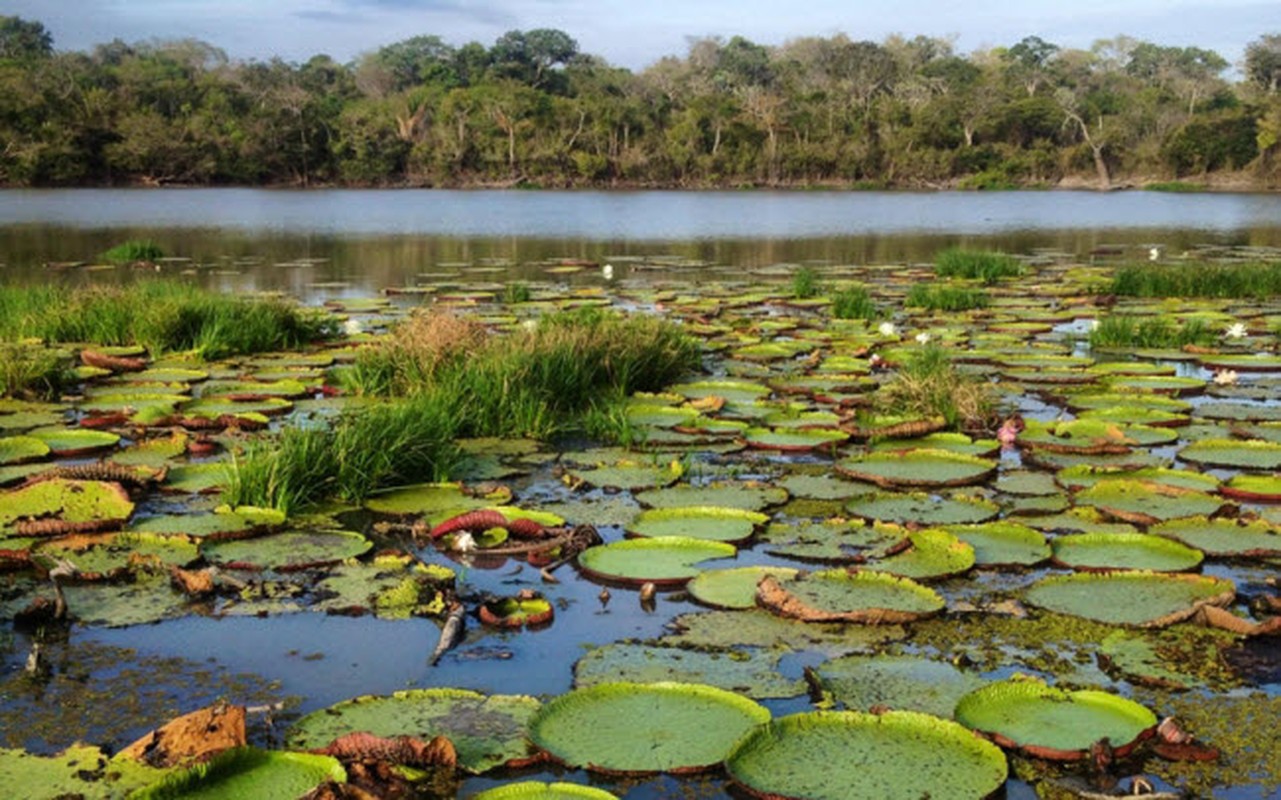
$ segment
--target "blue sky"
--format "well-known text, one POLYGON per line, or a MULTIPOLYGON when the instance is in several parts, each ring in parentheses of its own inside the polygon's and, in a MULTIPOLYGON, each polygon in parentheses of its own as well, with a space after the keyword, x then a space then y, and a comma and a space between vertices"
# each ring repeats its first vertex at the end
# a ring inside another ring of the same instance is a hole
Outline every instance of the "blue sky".
POLYGON ((4 0, 0 12, 42 21, 53 34, 58 49, 83 49, 117 37, 129 42, 153 38, 200 38, 239 58, 302 60, 320 52, 345 62, 362 52, 418 34, 434 34, 454 45, 476 40, 488 45, 506 30, 557 27, 578 39, 581 49, 637 70, 665 55, 684 55, 689 37, 742 35, 763 44, 779 44, 797 36, 845 33, 855 39, 880 40, 892 33, 954 37, 959 52, 1012 43, 1030 33, 1067 47, 1088 47, 1094 40, 1122 34, 1162 44, 1215 48, 1232 63, 1240 60, 1245 44, 1264 33, 1281 32, 1281 5, 1275 0, 890 0, 816 0, 808 3, 777 0, 332 0, 4 0))

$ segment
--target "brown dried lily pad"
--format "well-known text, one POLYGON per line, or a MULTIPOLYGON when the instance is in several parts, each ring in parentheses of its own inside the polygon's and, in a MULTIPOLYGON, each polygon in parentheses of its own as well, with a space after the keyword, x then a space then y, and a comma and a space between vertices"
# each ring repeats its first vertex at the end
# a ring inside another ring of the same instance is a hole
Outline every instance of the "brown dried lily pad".
POLYGON ((218 704, 179 717, 145 735, 122 750, 117 757, 139 761, 154 767, 173 767, 205 760, 221 752, 246 745, 245 710, 243 706, 218 704))

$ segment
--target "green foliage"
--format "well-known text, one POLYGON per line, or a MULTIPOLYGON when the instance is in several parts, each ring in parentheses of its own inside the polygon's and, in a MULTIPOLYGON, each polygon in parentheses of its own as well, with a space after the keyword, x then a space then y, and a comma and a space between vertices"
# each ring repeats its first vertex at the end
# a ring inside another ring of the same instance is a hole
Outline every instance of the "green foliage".
POLYGON ((1118 314, 1101 319, 1097 328, 1090 332, 1089 341, 1092 347, 1107 348, 1179 348, 1189 344, 1204 346, 1213 344, 1217 338, 1214 331, 1208 328, 1202 320, 1192 319, 1180 325, 1164 317, 1146 317, 1118 314))
POLYGON ((856 319, 871 320, 876 318, 880 315, 880 311, 866 287, 859 285, 841 289, 832 295, 831 314, 838 319, 856 319))
POLYGON ((0 396, 14 396, 53 399, 73 378, 70 356, 67 352, 51 349, 40 345, 0 342, 0 396))
POLYGON ((822 291, 817 272, 813 268, 807 267, 801 267, 793 273, 791 281, 792 296, 796 299, 811 299, 820 295, 822 291))
POLYGON ((912 418, 926 418, 943 417, 950 428, 982 426, 990 422, 998 409, 993 388, 986 380, 958 372, 947 351, 938 345, 930 344, 910 356, 898 369, 893 380, 878 390, 874 398, 875 404, 883 413, 912 418))
POLYGON ((308 310, 281 299, 247 299, 213 292, 187 284, 169 281, 147 281, 125 286, 74 288, 48 286, 0 287, 0 339, 34 338, 50 342, 72 342, 105 345, 143 345, 153 353, 193 350, 205 358, 296 348, 336 333, 336 321, 329 315, 308 310))
POLYGON ((906 307, 920 307, 930 311, 962 311, 983 308, 989 304, 990 298, 983 289, 938 283, 932 284, 917 283, 912 285, 903 301, 906 307))
POLYGON ((529 287, 523 283, 515 282, 504 285, 503 302, 510 305, 527 302, 531 299, 532 293, 529 287))
POLYGON ((1173 265, 1131 265, 1118 268, 1109 288, 1110 293, 1123 296, 1144 297, 1161 297, 1262 298, 1281 294, 1281 262, 1260 262, 1262 263, 1217 264, 1192 263, 1173 265))
POLYGON ((149 240, 128 240, 105 251, 99 256, 105 261, 112 264, 121 265, 149 261, 154 261, 165 256, 164 251, 155 243, 149 240))
POLYGON ((1208 115, 1198 115, 1173 132, 1162 145, 1161 151, 1164 162, 1179 175, 1195 173, 1199 174, 1222 169, 1242 169, 1258 156, 1258 126, 1254 112, 1242 109, 1231 109, 1208 115))
POLYGON ((1191 193, 1204 192, 1207 188, 1201 184, 1175 180, 1149 183, 1142 187, 1144 190, 1151 191, 1173 193, 1191 193))
POLYGON ((951 248, 938 252, 935 259, 935 272, 939 277, 950 278, 979 279, 986 285, 996 284, 1001 278, 1022 275, 1025 271, 1024 265, 1017 258, 1003 253, 967 250, 960 248, 951 248))

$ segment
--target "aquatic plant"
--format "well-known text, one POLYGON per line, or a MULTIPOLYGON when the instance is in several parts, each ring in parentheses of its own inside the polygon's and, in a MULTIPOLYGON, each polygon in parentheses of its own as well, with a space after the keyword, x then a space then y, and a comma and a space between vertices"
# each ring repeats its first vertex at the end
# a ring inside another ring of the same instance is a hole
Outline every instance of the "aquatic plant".
POLYGON ((904 305, 908 307, 920 307, 930 311, 962 311, 987 307, 990 301, 986 292, 978 288, 958 286, 937 283, 933 284, 917 283, 910 288, 904 300, 904 305))
POLYGON ((831 308, 832 316, 838 319, 857 319, 872 320, 879 316, 879 310, 865 286, 857 285, 839 290, 832 295, 832 303, 831 308))
POLYGON ((881 387, 873 398, 877 407, 886 413, 923 418, 942 417, 949 427, 977 427, 990 422, 997 411, 997 403, 992 385, 983 379, 961 373, 954 366, 946 350, 938 345, 926 344, 922 349, 909 356, 899 367, 893 380, 881 387))
POLYGON ((39 345, 0 342, 0 396, 19 396, 49 399, 54 397, 74 378, 71 371, 69 353, 39 345))
POLYGON ((1002 278, 1022 275, 1026 271, 1022 262, 1013 256, 997 252, 968 250, 961 248, 949 248, 938 253, 935 258, 935 273, 942 278, 980 279, 985 285, 995 284, 1002 278))
POLYGON ((1226 264, 1190 263, 1171 265, 1130 265, 1117 269, 1109 288, 1109 293, 1123 296, 1146 297, 1161 297, 1259 298, 1281 294, 1281 262, 1253 262, 1226 264))
POLYGON ((336 334, 337 321, 328 314, 313 311, 279 298, 247 298, 222 294, 181 282, 160 280, 120 286, 101 286, 70 288, 55 286, 0 287, 0 339, 34 338, 50 342, 72 342, 105 345, 142 345, 153 353, 192 350, 206 359, 293 348, 336 334))
POLYGON ((530 289, 526 284, 518 282, 513 282, 505 285, 503 293, 503 302, 509 305, 527 302, 531 299, 532 293, 530 289))
POLYGON ((822 291, 817 272, 811 267, 801 267, 793 273, 791 281, 792 296, 796 299, 811 299, 817 297, 822 291))
POLYGON ((150 240, 127 240, 103 252, 99 257, 109 263, 119 265, 148 261, 153 261, 165 257, 165 252, 154 242, 150 240))
POLYGON ((1089 342, 1092 347, 1105 348, 1180 348, 1187 345, 1207 346, 1214 343, 1216 336, 1202 320, 1190 319, 1180 325, 1165 317, 1146 317, 1134 315, 1115 314, 1100 319, 1089 333, 1089 342))

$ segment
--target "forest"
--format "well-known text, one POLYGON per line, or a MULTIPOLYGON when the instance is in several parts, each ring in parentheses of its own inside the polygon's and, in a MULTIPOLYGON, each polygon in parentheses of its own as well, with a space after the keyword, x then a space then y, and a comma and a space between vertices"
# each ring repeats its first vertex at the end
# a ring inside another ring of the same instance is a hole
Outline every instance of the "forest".
POLYGON ((193 39, 102 43, 87 52, 55 50, 53 38, 39 21, 0 15, 0 186, 281 186, 803 188, 962 188, 1116 187, 1265 189, 1281 186, 1281 34, 1263 34, 1247 46, 1243 63, 1235 67, 1213 49, 1168 46, 1123 36, 1098 40, 1087 50, 1066 48, 1032 35, 1007 46, 961 54, 945 38, 891 36, 878 43, 841 35, 804 37, 771 47, 739 37, 692 39, 684 56, 665 56, 639 72, 610 65, 558 29, 511 30, 488 46, 420 35, 381 47, 345 64, 319 53, 303 63, 231 59, 213 44, 193 39))

